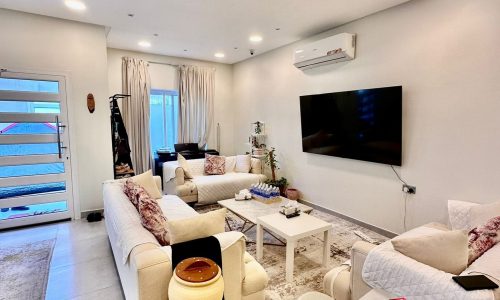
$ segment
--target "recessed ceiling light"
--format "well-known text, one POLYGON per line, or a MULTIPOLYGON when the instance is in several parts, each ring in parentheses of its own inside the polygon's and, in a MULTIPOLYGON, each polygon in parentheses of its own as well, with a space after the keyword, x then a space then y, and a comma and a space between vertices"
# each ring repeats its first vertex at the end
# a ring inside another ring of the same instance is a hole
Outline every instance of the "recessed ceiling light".
POLYGON ((257 35, 253 35, 249 37, 249 40, 252 42, 260 42, 264 39, 261 36, 257 35))
POLYGON ((151 43, 147 41, 140 41, 138 44, 139 46, 144 47, 146 48, 151 47, 151 43))
POLYGON ((86 5, 83 2, 75 0, 65 0, 65 2, 64 2, 67 7, 74 10, 82 11, 86 9, 86 5))
POLYGON ((126 15, 129 17, 134 17, 134 14, 130 13, 126 15))
POLYGON ((279 28, 275 28, 276 31, 278 31, 282 28, 277 27, 279 28))
POLYGON ((225 56, 225 54, 221 52, 218 52, 214 54, 215 57, 220 58, 224 58, 225 56))
POLYGON ((159 35, 160 34, 154 33, 153 36, 158 37, 159 35))
POLYGON ((185 49, 182 51, 186 52, 189 50, 185 49))
POLYGON ((235 50, 236 50, 240 49, 237 47, 232 48, 235 50))
POLYGON ((305 50, 300 49, 298 50, 296 50, 295 53, 301 53, 305 50))

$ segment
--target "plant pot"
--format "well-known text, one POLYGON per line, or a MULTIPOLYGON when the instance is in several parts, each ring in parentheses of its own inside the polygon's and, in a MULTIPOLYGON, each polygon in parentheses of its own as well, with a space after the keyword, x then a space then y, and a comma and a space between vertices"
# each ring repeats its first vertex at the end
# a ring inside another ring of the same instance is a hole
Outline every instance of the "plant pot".
POLYGON ((297 189, 289 188, 286 191, 286 198, 290 199, 291 200, 298 200, 299 196, 299 191, 297 189))

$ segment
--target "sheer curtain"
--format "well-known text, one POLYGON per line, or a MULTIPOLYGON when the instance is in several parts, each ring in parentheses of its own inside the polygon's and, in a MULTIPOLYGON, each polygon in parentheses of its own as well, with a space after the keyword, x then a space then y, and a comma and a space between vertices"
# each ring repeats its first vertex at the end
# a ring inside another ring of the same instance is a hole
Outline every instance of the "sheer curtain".
POLYGON ((213 108, 215 84, 215 68, 209 68, 193 66, 179 66, 179 99, 180 103, 179 128, 179 134, 178 138, 180 143, 198 143, 199 147, 203 148, 207 143, 213 119, 213 108))
POLYGON ((124 123, 128 133, 129 140, 131 151, 131 160, 136 174, 142 173, 152 168, 152 156, 150 144, 150 77, 147 62, 136 58, 122 57, 122 93, 132 95, 122 100, 122 106, 124 123))

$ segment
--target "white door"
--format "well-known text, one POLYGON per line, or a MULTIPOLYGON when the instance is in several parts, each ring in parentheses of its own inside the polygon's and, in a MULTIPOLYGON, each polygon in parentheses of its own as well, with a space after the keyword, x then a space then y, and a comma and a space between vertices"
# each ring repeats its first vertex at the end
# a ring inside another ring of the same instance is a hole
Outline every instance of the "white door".
POLYGON ((9 72, 0 72, 0 229, 71 218, 73 214, 73 205, 71 173, 71 160, 69 146, 68 114, 67 110, 65 77, 61 76, 30 74, 9 72))

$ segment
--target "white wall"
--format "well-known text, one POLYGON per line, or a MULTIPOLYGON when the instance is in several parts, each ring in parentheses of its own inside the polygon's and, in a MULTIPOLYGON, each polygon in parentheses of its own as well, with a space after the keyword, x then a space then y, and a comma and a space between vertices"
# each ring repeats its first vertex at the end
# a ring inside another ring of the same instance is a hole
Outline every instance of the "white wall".
POLYGON ((78 181, 73 185, 78 188, 80 204, 82 211, 102 208, 101 185, 102 181, 113 178, 108 97, 106 49, 106 40, 104 27, 0 9, 0 66, 7 69, 59 74, 65 74, 68 79, 68 107, 72 118, 70 123, 75 133, 71 140, 72 148, 76 148, 76 156, 71 157, 78 181), (89 113, 86 104, 86 97, 88 93, 93 93, 96 101, 96 109, 93 115, 89 113))
POLYGON ((495 0, 470 1, 466 0, 416 0, 364 18, 309 39, 311 41, 342 32, 357 33, 357 58, 353 61, 331 65, 303 72, 292 66, 292 50, 306 41, 287 46, 234 65, 235 130, 234 137, 236 150, 244 151, 248 131, 248 123, 255 120, 265 121, 270 135, 268 145, 277 147, 283 172, 303 194, 303 199, 393 232, 402 232, 404 203, 401 185, 388 165, 302 153, 301 146, 299 95, 398 85, 403 85, 403 123, 403 166, 398 170, 409 183, 417 186, 417 194, 408 198, 408 225, 412 227, 431 221, 447 222, 446 204, 448 199, 488 202, 499 199, 498 182, 500 175, 500 58, 500 2, 495 0))
MULTIPOLYGON (((233 121, 234 123, 233 112, 232 83, 232 67, 231 65, 194 60, 184 58, 150 54, 109 48, 108 51, 108 77, 110 94, 121 93, 122 89, 121 72, 122 57, 126 56, 138 58, 148 61, 161 62, 175 64, 189 64, 201 66, 210 66, 216 68, 215 81, 214 120, 208 143, 209 148, 216 149, 216 125, 220 122, 221 130, 221 154, 226 155, 233 155, 235 150, 233 146, 233 121)), ((151 85, 153 89, 158 89, 177 90, 177 69, 171 66, 158 64, 150 64, 149 68, 151 80, 151 85)))

